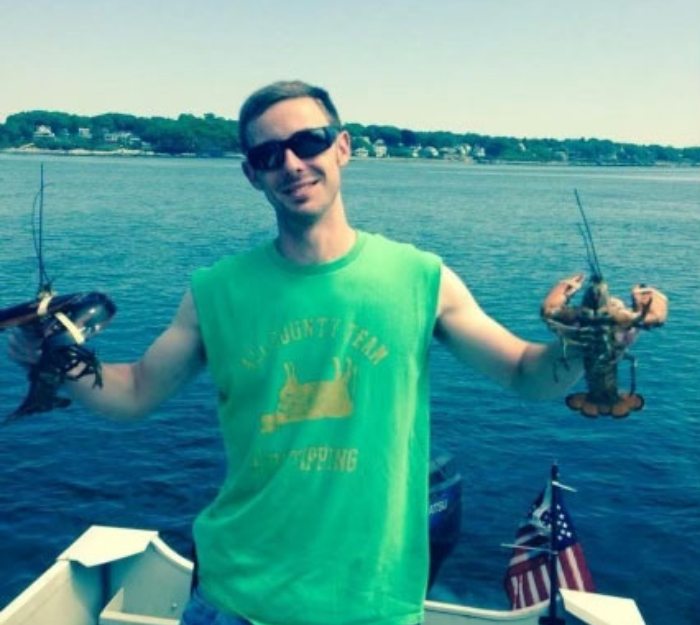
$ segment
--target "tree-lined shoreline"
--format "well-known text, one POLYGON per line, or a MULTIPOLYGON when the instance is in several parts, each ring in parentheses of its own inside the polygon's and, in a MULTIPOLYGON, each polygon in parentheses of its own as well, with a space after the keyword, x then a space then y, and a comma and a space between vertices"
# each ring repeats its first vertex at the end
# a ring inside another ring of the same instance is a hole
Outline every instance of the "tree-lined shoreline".
MULTIPOLYGON (((35 152, 63 154, 87 154, 165 156, 241 157, 238 138, 238 122, 209 114, 200 117, 183 113, 176 119, 161 117, 141 117, 120 113, 110 113, 94 116, 84 116, 52 111, 29 111, 8 116, 4 124, 0 124, 0 150, 12 152, 35 152)), ((680 148, 657 145, 640 145, 593 138, 565 139, 522 138, 441 131, 419 131, 387 125, 368 125, 349 123, 344 126, 352 136, 353 153, 356 158, 402 158, 454 160, 469 163, 526 163, 619 166, 700 166, 700 147, 680 148)))

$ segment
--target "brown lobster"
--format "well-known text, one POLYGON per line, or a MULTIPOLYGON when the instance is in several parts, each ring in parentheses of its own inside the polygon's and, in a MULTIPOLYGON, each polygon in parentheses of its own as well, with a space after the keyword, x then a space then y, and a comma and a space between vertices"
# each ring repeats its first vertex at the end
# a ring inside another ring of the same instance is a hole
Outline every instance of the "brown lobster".
POLYGON ((580 273, 562 280, 554 286, 544 300, 541 309, 541 316, 551 330, 558 335, 564 347, 564 361, 566 362, 567 345, 575 345, 582 351, 587 391, 569 394, 566 398, 566 405, 588 417, 608 415, 618 418, 626 417, 631 411, 640 410, 644 405, 644 398, 636 392, 636 359, 625 351, 640 329, 648 330, 662 325, 668 317, 668 301, 666 296, 655 288, 640 284, 633 287, 631 309, 622 300, 611 295, 600 268, 591 233, 578 193, 574 193, 583 220, 582 233, 584 238, 591 275, 587 283, 585 274, 580 273), (618 364, 622 358, 631 362, 631 383, 629 392, 618 391, 618 364), (573 305, 571 299, 586 284, 580 305, 573 305))

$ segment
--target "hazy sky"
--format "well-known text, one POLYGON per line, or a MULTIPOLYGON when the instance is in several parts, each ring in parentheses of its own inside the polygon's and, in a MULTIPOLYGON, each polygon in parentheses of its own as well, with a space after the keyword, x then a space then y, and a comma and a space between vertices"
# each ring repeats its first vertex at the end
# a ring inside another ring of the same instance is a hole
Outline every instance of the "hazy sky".
POLYGON ((13 113, 39 108, 91 115, 107 112, 174 117, 184 112, 199 115, 209 112, 236 120, 241 101, 253 90, 273 80, 299 78, 329 88, 345 121, 388 124, 419 130, 436 129, 522 137, 607 138, 618 141, 700 147, 700 0, 324 0, 0 0, 0 122, 13 113))

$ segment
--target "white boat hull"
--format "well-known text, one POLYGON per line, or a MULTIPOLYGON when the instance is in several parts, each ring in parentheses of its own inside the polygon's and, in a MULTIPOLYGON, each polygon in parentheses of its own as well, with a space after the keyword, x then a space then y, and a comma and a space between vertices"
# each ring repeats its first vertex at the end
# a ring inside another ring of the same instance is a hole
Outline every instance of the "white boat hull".
MULTIPOLYGON (((154 531, 93 526, 74 542, 48 570, 0 612, 0 625, 177 625, 189 596, 193 564, 168 547, 154 531)), ((524 610, 509 611, 487 610, 426 600, 426 625, 487 625, 497 623, 516 625, 538 625, 539 617, 547 611, 546 602, 524 610)))

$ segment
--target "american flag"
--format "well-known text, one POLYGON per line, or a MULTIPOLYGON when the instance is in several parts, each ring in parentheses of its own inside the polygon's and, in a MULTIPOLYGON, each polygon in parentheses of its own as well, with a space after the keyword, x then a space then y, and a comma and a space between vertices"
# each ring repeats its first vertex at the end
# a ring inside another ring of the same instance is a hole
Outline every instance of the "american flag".
MULTIPOLYGON (((526 518, 517 531, 513 551, 504 581, 506 591, 513 609, 523 608, 547 600, 550 595, 549 558, 551 527, 551 482, 540 494, 531 507, 526 518)), ((564 506, 560 490, 557 494, 555 549, 558 553, 557 564, 557 581, 559 587, 590 592, 595 589, 570 517, 564 506)))

